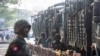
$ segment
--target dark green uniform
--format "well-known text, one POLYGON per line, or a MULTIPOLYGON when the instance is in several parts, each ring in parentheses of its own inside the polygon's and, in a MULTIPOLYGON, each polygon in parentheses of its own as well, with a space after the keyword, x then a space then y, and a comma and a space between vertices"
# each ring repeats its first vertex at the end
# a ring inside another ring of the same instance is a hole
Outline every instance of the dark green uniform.
POLYGON ((29 23, 25 20, 19 20, 15 23, 14 27, 14 31, 17 36, 15 40, 12 42, 11 43, 8 48, 7 52, 5 56, 32 56, 31 53, 31 52, 28 45, 27 44, 24 39, 24 38, 28 36, 28 33, 31 27, 29 23))
POLYGON ((54 50, 58 49, 56 50, 66 51, 66 47, 63 43, 54 41, 51 46, 54 50))
POLYGON ((9 46, 9 47, 5 56, 31 56, 31 53, 29 48, 27 44, 24 39, 16 38, 9 46))
POLYGON ((56 40, 51 44, 51 46, 54 50, 58 49, 56 50, 66 51, 66 45, 65 47, 64 43, 60 42, 61 36, 58 34, 56 34, 54 39, 56 40))

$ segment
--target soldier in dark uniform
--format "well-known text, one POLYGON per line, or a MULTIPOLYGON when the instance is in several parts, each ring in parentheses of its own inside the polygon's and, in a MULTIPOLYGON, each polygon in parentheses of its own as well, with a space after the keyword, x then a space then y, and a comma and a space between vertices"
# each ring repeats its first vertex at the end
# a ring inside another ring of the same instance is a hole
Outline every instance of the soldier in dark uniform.
POLYGON ((16 22, 14 26, 14 31, 17 36, 16 39, 11 42, 9 46, 5 56, 32 56, 31 53, 30 49, 26 42, 25 42, 24 38, 27 37, 29 31, 31 27, 29 23, 27 21, 23 20, 20 20, 16 22))
POLYGON ((55 41, 52 43, 51 48, 54 48, 52 49, 57 50, 66 51, 66 45, 65 47, 64 43, 60 42, 61 36, 58 34, 56 34, 55 37, 55 41))
POLYGON ((44 47, 47 48, 48 47, 47 38, 48 37, 46 37, 44 32, 41 33, 41 38, 39 40, 38 44, 40 44, 44 47))

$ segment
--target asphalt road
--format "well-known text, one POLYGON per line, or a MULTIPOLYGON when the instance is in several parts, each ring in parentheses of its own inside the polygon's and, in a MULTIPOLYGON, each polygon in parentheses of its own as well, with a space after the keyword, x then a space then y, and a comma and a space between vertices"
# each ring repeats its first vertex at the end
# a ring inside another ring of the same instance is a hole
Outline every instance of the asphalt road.
POLYGON ((0 44, 0 56, 4 56, 8 47, 9 44, 7 43, 5 44, 0 44))

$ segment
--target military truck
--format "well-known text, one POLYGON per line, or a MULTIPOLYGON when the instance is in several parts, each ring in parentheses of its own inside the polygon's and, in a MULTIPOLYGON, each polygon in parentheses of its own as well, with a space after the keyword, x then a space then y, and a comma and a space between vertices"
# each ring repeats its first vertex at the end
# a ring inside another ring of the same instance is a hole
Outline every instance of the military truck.
MULTIPOLYGON (((99 30, 100 30, 99 28, 100 24, 99 25, 100 19, 99 20, 100 15, 100 11, 99 13, 100 7, 100 1, 98 0, 65 0, 65 1, 54 5, 49 7, 48 8, 47 10, 39 12, 37 15, 31 17, 34 19, 33 25, 32 25, 35 38, 38 39, 40 37, 40 33, 43 32, 47 33, 46 34, 46 38, 47 36, 49 39, 50 35, 51 37, 52 31, 55 31, 55 33, 59 33, 61 36, 62 40, 61 40, 66 46, 70 45, 75 48, 71 48, 73 49, 78 47, 79 48, 84 48, 86 52, 87 56, 91 56, 92 54, 91 55, 92 50, 90 46, 93 44, 91 43, 96 43, 98 47, 97 48, 99 47, 100 49, 100 46, 98 46, 98 43, 100 43, 99 32, 100 34, 99 30)), ((98 50, 97 52, 99 52, 98 50)))

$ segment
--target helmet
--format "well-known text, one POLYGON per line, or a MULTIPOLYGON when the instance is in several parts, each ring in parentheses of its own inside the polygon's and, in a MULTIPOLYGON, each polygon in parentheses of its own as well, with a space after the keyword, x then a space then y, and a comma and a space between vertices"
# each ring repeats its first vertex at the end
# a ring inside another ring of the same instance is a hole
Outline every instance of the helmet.
POLYGON ((31 26, 26 20, 19 20, 15 23, 14 28, 14 30, 15 34, 19 34, 24 35, 24 30, 22 29, 27 28, 30 30, 31 26))
POLYGON ((61 38, 60 34, 56 33, 58 34, 55 34, 55 40, 60 40, 61 38))
POLYGON ((43 31, 41 34, 41 37, 45 37, 45 33, 43 31))
POLYGON ((51 35, 55 35, 56 34, 56 30, 52 30, 51 35))

